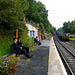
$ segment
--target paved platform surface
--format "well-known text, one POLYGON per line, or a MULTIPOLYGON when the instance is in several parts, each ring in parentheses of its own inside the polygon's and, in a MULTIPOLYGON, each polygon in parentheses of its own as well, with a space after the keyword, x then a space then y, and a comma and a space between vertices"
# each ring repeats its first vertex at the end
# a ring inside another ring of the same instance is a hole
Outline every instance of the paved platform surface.
POLYGON ((49 39, 43 40, 42 40, 41 44, 42 42, 41 46, 50 46, 50 37, 49 39))
POLYGON ((33 52, 30 53, 34 55, 32 58, 27 58, 23 55, 19 55, 21 58, 18 65, 17 71, 16 71, 10 75, 47 75, 48 69, 48 61, 49 51, 50 42, 47 42, 51 40, 50 39, 46 40, 44 40, 42 41, 42 45, 40 46, 36 46, 33 51, 33 52), (45 45, 45 43, 49 44, 49 45, 45 45))
MULTIPOLYGON (((50 42, 50 46, 49 57, 49 62, 48 71, 48 75, 67 75, 63 69, 62 68, 64 67, 61 67, 62 62, 61 64, 60 62, 61 60, 60 59, 55 49, 55 45, 53 39, 53 37, 52 37, 50 42), (64 72, 63 73, 63 71, 64 71, 64 72), (59 61, 59 60, 60 60, 60 61, 59 61)), ((62 65, 62 66, 63 66, 64 65, 62 65)))

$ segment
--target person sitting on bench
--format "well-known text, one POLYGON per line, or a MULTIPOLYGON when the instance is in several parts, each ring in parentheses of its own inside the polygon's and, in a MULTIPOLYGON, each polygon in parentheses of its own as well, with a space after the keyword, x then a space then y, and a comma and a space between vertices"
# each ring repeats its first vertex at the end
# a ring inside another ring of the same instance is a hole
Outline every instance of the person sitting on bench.
POLYGON ((17 40, 18 45, 22 47, 22 49, 23 49, 27 50, 25 51, 29 53, 29 47, 25 47, 21 41, 20 42, 20 37, 18 37, 18 42, 17 40))
POLYGON ((36 37, 36 42, 38 42, 38 45, 41 45, 41 43, 37 35, 36 37))
POLYGON ((31 58, 33 56, 26 51, 20 46, 19 46, 17 42, 17 38, 14 38, 13 41, 14 41, 13 44, 13 48, 15 51, 19 51, 23 53, 26 57, 31 58))

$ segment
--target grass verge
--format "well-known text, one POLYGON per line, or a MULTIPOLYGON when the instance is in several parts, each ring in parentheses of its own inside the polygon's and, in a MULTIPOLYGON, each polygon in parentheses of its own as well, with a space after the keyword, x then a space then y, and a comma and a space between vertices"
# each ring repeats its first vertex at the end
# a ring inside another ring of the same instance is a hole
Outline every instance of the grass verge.
POLYGON ((75 38, 68 38, 71 40, 75 40, 75 38))

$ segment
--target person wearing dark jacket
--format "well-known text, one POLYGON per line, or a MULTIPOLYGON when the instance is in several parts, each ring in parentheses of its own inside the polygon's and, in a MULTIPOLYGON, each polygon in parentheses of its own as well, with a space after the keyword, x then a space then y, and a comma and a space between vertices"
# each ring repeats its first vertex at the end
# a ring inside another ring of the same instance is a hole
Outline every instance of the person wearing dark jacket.
POLYGON ((13 47, 15 51, 19 51, 23 53, 26 57, 31 58, 32 55, 27 52, 20 46, 19 46, 17 42, 17 38, 12 39, 14 40, 13 45, 13 47))
POLYGON ((36 40, 38 43, 38 45, 41 45, 41 43, 38 37, 39 36, 36 36, 36 40))
POLYGON ((22 49, 23 49, 27 50, 25 51, 29 53, 29 47, 25 47, 21 41, 20 42, 20 37, 18 37, 18 42, 17 40, 18 45, 22 47, 22 49))

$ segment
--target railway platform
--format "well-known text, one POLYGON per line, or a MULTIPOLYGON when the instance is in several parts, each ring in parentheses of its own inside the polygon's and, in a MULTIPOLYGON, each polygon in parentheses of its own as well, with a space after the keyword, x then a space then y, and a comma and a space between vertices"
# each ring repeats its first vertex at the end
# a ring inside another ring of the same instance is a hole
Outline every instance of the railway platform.
POLYGON ((48 71, 48 75, 67 75, 67 73, 64 67, 58 52, 55 46, 53 39, 53 36, 50 41, 50 47, 49 54, 49 58, 48 71))

